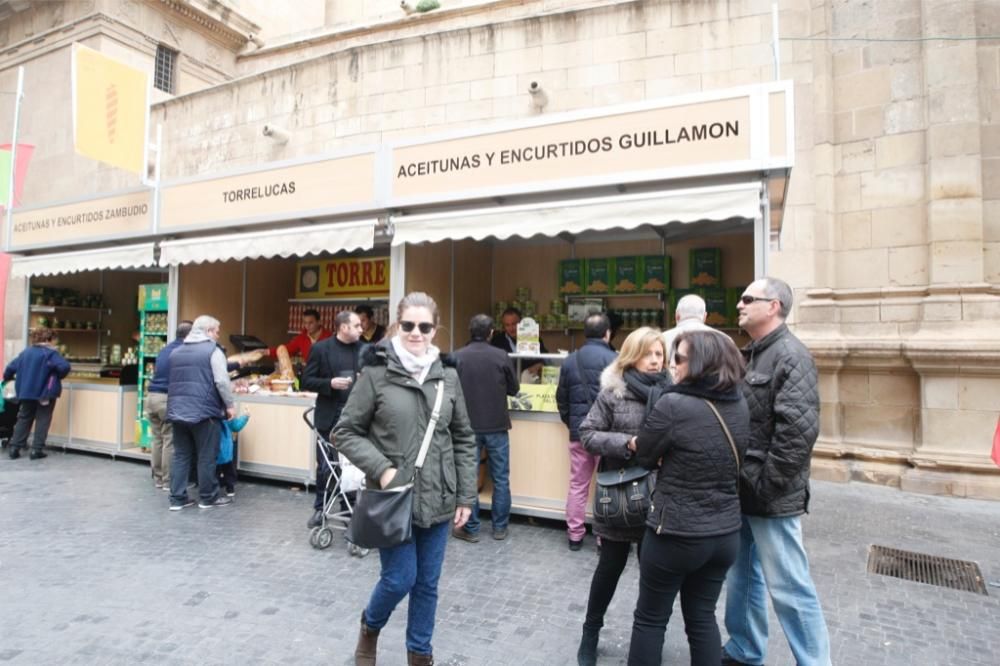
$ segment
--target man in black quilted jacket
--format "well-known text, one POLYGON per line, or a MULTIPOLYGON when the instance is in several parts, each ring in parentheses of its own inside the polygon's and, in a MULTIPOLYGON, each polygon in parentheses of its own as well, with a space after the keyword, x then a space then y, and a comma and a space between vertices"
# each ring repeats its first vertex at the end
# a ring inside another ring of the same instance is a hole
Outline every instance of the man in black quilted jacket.
POLYGON ((788 330, 785 321, 792 307, 792 290, 784 281, 765 277, 747 286, 737 306, 740 326, 753 340, 743 350, 748 365, 743 389, 751 413, 751 435, 741 474, 741 498, 742 520, 740 552, 727 577, 725 623, 730 638, 724 647, 722 664, 764 664, 768 638, 767 596, 768 592, 798 666, 828 666, 831 662, 828 632, 803 545, 800 516, 808 510, 810 461, 819 428, 819 401, 816 366, 807 348, 788 330))

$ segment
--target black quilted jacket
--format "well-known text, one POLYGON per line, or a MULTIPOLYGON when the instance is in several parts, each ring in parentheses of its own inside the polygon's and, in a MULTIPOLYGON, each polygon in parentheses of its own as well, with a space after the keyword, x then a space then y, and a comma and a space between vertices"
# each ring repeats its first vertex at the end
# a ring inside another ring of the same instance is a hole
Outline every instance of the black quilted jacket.
POLYGON ((810 462, 812 450, 819 432, 819 401, 816 366, 809 351, 784 324, 770 334, 749 344, 742 350, 747 362, 744 391, 751 415, 751 436, 742 470, 741 487, 742 512, 748 515, 778 517, 799 515, 808 511, 810 462))
POLYGON ((737 385, 727 392, 714 391, 701 385, 682 382, 667 389, 644 422, 637 440, 635 460, 644 467, 658 470, 657 481, 646 525, 657 533, 693 538, 729 534, 741 528, 741 505, 738 489, 738 465, 733 450, 717 418, 705 401, 709 400, 715 405, 730 431, 738 454, 742 457, 749 438, 749 415, 745 399, 737 385))

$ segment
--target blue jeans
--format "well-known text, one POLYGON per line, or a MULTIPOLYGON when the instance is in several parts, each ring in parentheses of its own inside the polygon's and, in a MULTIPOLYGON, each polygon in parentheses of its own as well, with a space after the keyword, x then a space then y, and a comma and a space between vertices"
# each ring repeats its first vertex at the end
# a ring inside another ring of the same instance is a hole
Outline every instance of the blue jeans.
POLYGON ((822 610, 809 570, 807 556, 803 548, 800 517, 771 518, 743 516, 740 547, 736 562, 729 571, 726 582, 726 602, 725 625, 730 637, 724 648, 729 657, 748 664, 764 664, 768 635, 767 592, 770 593, 775 612, 783 629, 796 663, 800 666, 827 666, 831 664, 829 637, 822 610))
POLYGON ((364 612, 365 624, 374 629, 380 629, 386 625, 391 614, 400 601, 409 594, 409 603, 406 634, 407 649, 415 653, 428 655, 432 653, 432 640, 438 596, 438 584, 451 525, 450 521, 427 528, 413 527, 413 541, 393 548, 380 549, 381 570, 380 577, 364 612))
MULTIPOLYGON (((483 448, 487 450, 487 463, 493 487, 491 507, 492 529, 498 531, 508 528, 511 506, 511 497, 509 480, 510 472, 510 457, 509 434, 505 432, 476 434, 477 460, 481 460, 483 448)), ((464 529, 471 534, 477 534, 480 528, 478 496, 464 529)))

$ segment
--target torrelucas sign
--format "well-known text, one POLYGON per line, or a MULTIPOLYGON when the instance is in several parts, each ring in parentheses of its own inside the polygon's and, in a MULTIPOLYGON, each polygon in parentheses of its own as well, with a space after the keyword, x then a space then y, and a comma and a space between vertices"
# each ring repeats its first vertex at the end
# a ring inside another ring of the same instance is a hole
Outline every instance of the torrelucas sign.
POLYGON ((375 152, 361 154, 218 177, 205 180, 167 185, 162 192, 160 229, 172 231, 187 228, 223 227, 238 221, 241 225, 300 217, 308 214, 323 215, 375 207, 375 152))

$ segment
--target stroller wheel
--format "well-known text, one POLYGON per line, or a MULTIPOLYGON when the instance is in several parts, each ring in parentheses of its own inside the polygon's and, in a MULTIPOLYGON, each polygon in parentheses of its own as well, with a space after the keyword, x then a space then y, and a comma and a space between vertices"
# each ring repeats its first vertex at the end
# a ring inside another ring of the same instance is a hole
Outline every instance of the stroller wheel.
POLYGON ((321 548, 318 544, 318 534, 322 528, 318 527, 314 527, 310 532, 309 542, 312 547, 317 548, 321 548))
POLYGON ((333 540, 333 531, 327 527, 321 527, 316 537, 316 547, 320 549, 325 549, 329 547, 333 540))

